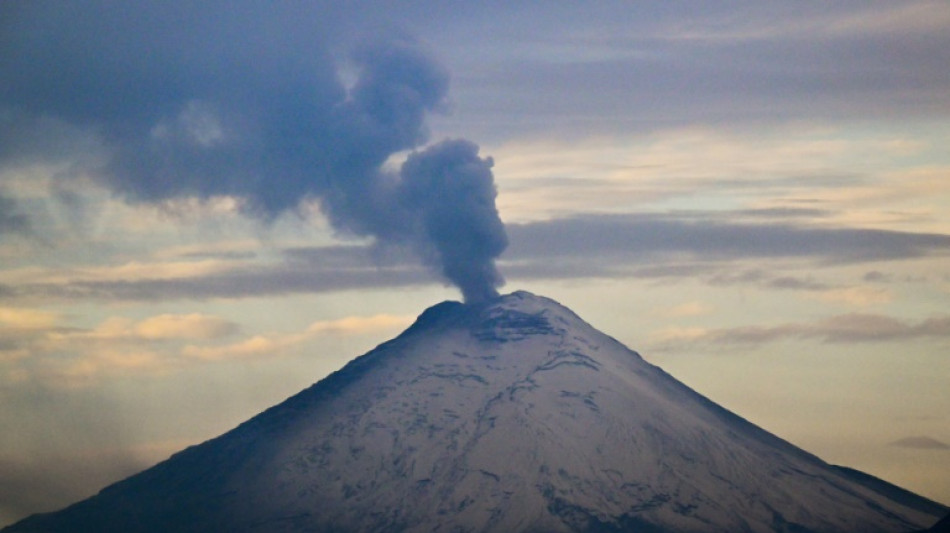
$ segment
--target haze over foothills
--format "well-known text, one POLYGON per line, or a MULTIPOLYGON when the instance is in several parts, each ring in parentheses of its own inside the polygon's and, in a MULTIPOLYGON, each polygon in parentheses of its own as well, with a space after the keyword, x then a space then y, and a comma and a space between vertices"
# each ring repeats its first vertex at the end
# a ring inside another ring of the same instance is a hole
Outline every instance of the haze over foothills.
POLYGON ((707 397, 828 461, 859 469, 950 504, 950 270, 950 120, 950 8, 945 2, 726 3, 466 4, 445 2, 286 4, 215 2, 169 9, 162 3, 0 2, 0 428, 0 526, 33 512, 59 508, 194 443, 210 438, 312 383, 404 328, 425 308, 444 299, 476 298, 521 288, 555 298, 707 397))

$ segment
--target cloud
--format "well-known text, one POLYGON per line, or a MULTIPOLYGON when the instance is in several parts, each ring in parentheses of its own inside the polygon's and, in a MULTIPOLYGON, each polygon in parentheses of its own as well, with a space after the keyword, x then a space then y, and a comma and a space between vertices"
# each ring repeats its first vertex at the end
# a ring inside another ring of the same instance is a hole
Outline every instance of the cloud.
POLYGON ((353 316, 330 321, 320 321, 312 323, 307 329, 307 333, 317 335, 323 334, 354 335, 371 333, 384 330, 402 329, 409 326, 415 317, 380 314, 369 317, 353 316))
POLYGON ((84 387, 99 383, 102 379, 141 375, 164 375, 177 371, 187 362, 175 354, 187 343, 210 343, 231 337, 239 332, 238 325, 220 317, 198 314, 162 314, 136 321, 125 317, 113 316, 88 329, 63 326, 59 315, 41 311, 0 309, 0 335, 4 340, 0 345, 0 378, 9 383, 35 382, 65 388, 84 387))
POLYGON ((874 271, 870 271, 865 274, 862 279, 867 282, 872 283, 887 283, 892 282, 893 276, 876 270, 874 271))
MULTIPOLYGON (((494 19, 513 36, 488 49, 498 66, 483 71, 466 99, 490 100, 491 124, 508 124, 505 133, 529 131, 579 136, 589 132, 647 130, 687 123, 728 124, 804 120, 917 118, 947 114, 950 83, 942 74, 947 58, 949 20, 934 3, 912 2, 904 8, 883 4, 839 3, 829 9, 791 7, 773 3, 744 3, 742 17, 734 17, 736 6, 682 4, 678 7, 643 4, 624 8, 561 5, 542 15, 529 9, 511 9, 494 19)), ((477 129, 479 116, 471 114, 471 127, 477 129)), ((459 46, 459 62, 464 61, 463 48, 459 46)))
POLYGON ((23 330, 45 329, 51 327, 59 321, 59 314, 53 312, 37 309, 15 308, 0 308, 0 328, 23 330))
POLYGON ((158 376, 176 373, 200 361, 210 362, 265 357, 282 357, 312 341, 367 335, 394 335, 409 325, 415 317, 384 314, 369 316, 351 316, 329 321, 316 321, 301 331, 256 334, 234 341, 241 328, 233 322, 216 316, 197 314, 162 314, 138 320, 120 316, 109 317, 92 328, 67 327, 61 324, 59 315, 36 310, 0 308, 0 381, 9 384, 32 384, 69 389, 90 387, 111 379, 141 376, 158 376))
POLYGON ((321 247, 294 247, 279 251, 277 258, 250 256, 245 254, 223 255, 214 251, 203 253, 197 249, 188 250, 194 260, 181 260, 178 254, 167 258, 161 253, 155 261, 137 261, 116 265, 57 268, 27 267, 0 272, 0 300, 35 301, 91 300, 144 301, 190 299, 239 298, 293 294, 330 292, 357 288, 400 287, 433 283, 431 275, 404 250, 375 247, 371 245, 334 245, 321 247))
POLYGON ((238 331, 238 326, 232 322, 216 317, 192 313, 194 314, 180 315, 164 314, 146 319, 136 324, 133 330, 135 335, 145 339, 155 340, 164 339, 215 339, 232 335, 238 331))
POLYGON ((691 327, 669 326, 653 332, 649 336, 651 345, 658 351, 670 346, 677 346, 693 342, 698 342, 708 338, 710 334, 709 328, 695 327, 691 327))
POLYGON ((6 234, 15 233, 23 234, 29 232, 30 228, 30 222, 26 215, 18 212, 16 201, 0 192, 0 237, 6 234))
MULTIPOLYGON (((419 253, 432 270, 460 288, 467 300, 493 296, 503 281, 493 262, 508 243, 496 208, 491 158, 479 158, 476 144, 458 139, 422 148, 428 137, 426 115, 446 109, 449 73, 419 41, 391 30, 355 47, 344 64, 353 78, 344 82, 344 67, 333 49, 345 40, 333 29, 334 11, 287 5, 265 10, 250 2, 234 5, 212 2, 196 7, 140 6, 133 10, 94 1, 69 15, 25 9, 0 62, 17 72, 0 80, 0 108, 16 109, 16 116, 52 117, 95 133, 109 155, 104 165, 89 174, 130 203, 160 204, 181 199, 213 200, 224 197, 236 199, 242 212, 270 222, 286 211, 301 213, 302 203, 317 202, 337 232, 368 236, 387 246, 406 246, 419 253), (416 150, 397 171, 385 166, 389 158, 407 150, 416 150), (40 46, 31 46, 34 31, 50 37, 40 46)), ((5 135, 16 136, 18 131, 10 122, 0 123, 5 135)))
POLYGON ((891 259, 903 259, 950 253, 950 235, 853 228, 804 226, 785 223, 744 223, 728 221, 729 212, 713 216, 692 217, 686 214, 580 215, 546 221, 510 224, 508 230, 511 241, 511 251, 507 257, 518 260, 559 258, 572 256, 625 258, 635 263, 662 255, 669 256, 684 255, 695 260, 714 261, 762 258, 809 258, 825 263, 852 263, 891 259))
POLYGON ((240 267, 242 263, 231 260, 224 260, 220 259, 201 259, 190 261, 155 261, 139 260, 113 265, 58 269, 39 266, 29 266, 18 269, 11 269, 0 273, 4 282, 13 285, 28 286, 32 285, 53 287, 57 285, 70 284, 78 285, 115 282, 116 283, 132 283, 140 281, 155 281, 179 279, 185 277, 210 277, 240 267))
MULTIPOLYGON (((390 30, 371 42, 343 37, 368 19, 351 6, 277 7, 213 2, 174 10, 152 5, 130 9, 93 1, 82 8, 59 9, 48 4, 9 10, 11 45, 0 62, 11 75, 0 82, 0 107, 6 108, 5 136, 26 143, 23 124, 53 117, 75 136, 95 137, 108 157, 94 175, 112 191, 134 203, 229 198, 245 212, 266 219, 319 204, 341 234, 372 236, 378 241, 418 251, 434 273, 459 285, 471 298, 492 295, 502 279, 494 265, 506 238, 494 202, 490 158, 479 156, 477 147, 457 143, 424 149, 430 119, 448 106, 448 71, 420 41, 390 30), (419 150, 413 160, 430 162, 455 153, 458 179, 434 180, 419 175, 420 164, 398 167, 407 150, 419 150), (451 198, 461 209, 440 209, 434 198, 451 198), (58 36, 34 47, 35 34, 58 36), (478 194, 461 194, 477 182, 478 194)), ((493 112, 516 124, 537 108, 546 129, 559 113, 642 124, 658 120, 667 131, 683 119, 664 119, 676 115, 715 122, 749 113, 801 117, 796 106, 834 106, 867 96, 856 84, 884 99, 906 94, 903 84, 892 93, 872 75, 882 71, 879 57, 858 44, 917 61, 887 63, 925 73, 943 72, 920 48, 941 53, 943 18, 920 17, 931 8, 903 10, 843 6, 828 10, 753 9, 744 21, 714 6, 687 12, 643 6, 621 13, 614 8, 585 9, 584 23, 578 24, 577 7, 564 5, 544 11, 494 5, 490 11, 511 17, 448 10, 434 14, 423 8, 385 9, 371 18, 410 22, 419 14, 438 21, 444 56, 465 66, 472 32, 451 32, 463 24, 498 24, 514 30, 499 42, 480 42, 480 52, 506 58, 495 68, 463 70, 469 92, 490 91, 497 99, 472 98, 483 122, 493 124, 493 112), (868 20, 893 20, 929 38, 895 39, 894 29, 868 20), (571 48, 552 50, 550 36, 567 30, 571 48), (551 94, 570 98, 571 106, 552 105, 551 94), (521 109, 508 108, 523 93, 527 101, 521 109), (785 15, 776 25, 775 10, 785 15)), ((842 260, 902 257, 946 246, 902 235, 859 235, 860 229, 833 230, 794 225, 796 220, 829 212, 784 206, 737 209, 750 223, 722 222, 701 228, 703 221, 643 219, 634 224, 599 224, 609 231, 645 230, 601 236, 581 245, 591 235, 565 234, 564 243, 579 250, 598 245, 616 261, 613 265, 579 261, 548 262, 529 247, 541 231, 527 224, 506 259, 515 274, 538 277, 629 275, 629 264, 642 265, 643 255, 684 252, 718 260, 730 256, 777 257, 784 245, 794 254, 842 260)), ((768 139, 762 144, 719 142, 688 135, 679 147, 704 146, 702 178, 727 181, 762 175, 761 153, 798 164, 775 180, 793 189, 796 173, 807 172, 809 186, 817 183, 814 161, 842 152, 841 143, 821 136, 795 139, 789 155, 787 139, 768 139)), ((5 292, 51 290, 53 294, 113 294, 118 298, 147 298, 166 285, 176 295, 179 277, 172 280, 127 279, 27 287, 7 283, 5 292)), ((229 292, 230 269, 217 290, 208 275, 192 284, 200 298, 229 292)), ((927 94, 949 94, 932 74, 884 82, 925 84, 927 94)), ((284 270, 292 279, 266 286, 323 290, 322 280, 304 281, 284 270)), ((666 140, 642 163, 671 163, 666 140)), ((656 182, 647 187, 625 186, 640 199, 663 192, 656 182)), ((38 158, 60 159, 55 149, 45 144, 30 152, 38 158)), ((698 183, 674 167, 681 194, 698 183)), ((574 171, 544 178, 581 183, 574 171)), ((788 288, 810 281, 787 278, 773 281, 788 288)), ((526 204, 548 193, 527 187, 526 204)), ((628 195, 615 195, 609 202, 629 205, 628 195)), ((840 188, 842 175, 824 178, 840 188)), ((561 186, 574 201, 576 186, 561 186)), ((582 232, 576 220, 561 226, 582 232)), ((863 105, 864 112, 893 106, 863 105)), ((372 282, 353 278, 348 287, 372 282)), ((749 189, 763 180, 744 180, 749 189)), ((943 96, 927 101, 945 106, 943 96)), ((628 144, 617 150, 636 154, 628 144)))
POLYGON ((893 293, 887 290, 868 287, 847 287, 845 288, 836 288, 823 291, 816 294, 812 297, 826 302, 843 304, 852 306, 865 307, 871 305, 886 303, 894 299, 893 293))
MULTIPOLYGON (((500 266, 507 275, 517 279, 636 278, 661 281, 690 277, 718 286, 753 285, 768 289, 815 292, 816 297, 852 304, 885 302, 889 293, 868 288, 833 286, 811 275, 805 277, 771 272, 765 260, 805 260, 818 267, 943 256, 950 253, 950 235, 804 225, 783 222, 729 222, 729 214, 674 213, 625 215, 588 215, 507 225, 511 243, 500 266)), ((286 248, 276 257, 241 254, 226 255, 189 248, 190 261, 176 256, 151 262, 139 261, 112 266, 59 269, 30 267, 0 272, 0 297, 8 301, 25 300, 56 301, 82 299, 141 301, 187 299, 241 298, 300 293, 317 293, 362 288, 401 287, 429 284, 432 278, 403 251, 360 245, 286 248)))
POLYGON ((162 341, 203 339, 207 340, 221 338, 235 334, 239 329, 236 323, 217 317, 194 313, 185 315, 163 314, 136 321, 121 317, 110 317, 91 330, 66 330, 55 333, 55 338, 70 342, 80 340, 110 340, 123 339, 133 341, 162 341))
POLYGON ((299 345, 306 340, 306 335, 294 334, 282 336, 273 336, 257 335, 230 345, 218 346, 202 346, 188 345, 182 349, 182 353, 185 357, 211 361, 219 361, 235 359, 243 359, 255 357, 278 357, 284 355, 287 350, 299 345))
POLYGON ((60 283, 42 283, 8 288, 14 297, 59 300, 74 300, 163 301, 180 299, 201 300, 220 298, 240 298, 308 293, 332 292, 357 288, 401 287, 433 283, 430 274, 418 266, 398 266, 376 267, 371 264, 356 268, 327 268, 320 271, 309 270, 299 265, 277 264, 233 269, 211 275, 182 276, 175 278, 154 278, 133 280, 67 281, 60 283))
POLYGON ((713 307, 711 305, 704 302, 696 301, 692 301, 664 309, 659 312, 664 317, 675 318, 706 315, 713 311, 713 307))
POLYGON ((803 279, 791 276, 781 276, 768 281, 767 286, 777 289, 799 290, 816 291, 820 291, 828 289, 828 285, 808 279, 803 279))
POLYGON ((790 339, 815 339, 827 343, 849 343, 903 341, 922 338, 950 338, 950 316, 936 316, 916 322, 906 321, 884 315, 856 313, 849 313, 811 322, 799 322, 768 326, 746 326, 719 329, 697 328, 669 328, 657 333, 655 337, 660 345, 672 345, 684 343, 710 343, 734 345, 738 344, 755 345, 790 339))
POLYGON ((915 449, 936 450, 950 450, 950 445, 933 438, 925 436, 914 436, 910 437, 906 437, 890 443, 890 446, 915 449))
POLYGON ((187 357, 213 361, 259 357, 276 357, 284 355, 289 351, 317 338, 331 336, 346 336, 396 332, 406 328, 415 317, 381 314, 367 317, 352 316, 330 321, 318 321, 313 323, 302 332, 280 333, 265 335, 257 335, 229 345, 206 346, 189 345, 182 350, 182 354, 187 357))
POLYGON ((29 370, 24 371, 23 381, 27 380, 58 388, 70 389, 96 386, 106 379, 136 376, 160 376, 170 374, 179 365, 159 351, 138 346, 124 346, 117 343, 100 343, 93 349, 88 346, 75 346, 64 356, 59 350, 60 357, 56 357, 52 354, 31 354, 31 357, 39 355, 38 360, 29 365, 29 370))

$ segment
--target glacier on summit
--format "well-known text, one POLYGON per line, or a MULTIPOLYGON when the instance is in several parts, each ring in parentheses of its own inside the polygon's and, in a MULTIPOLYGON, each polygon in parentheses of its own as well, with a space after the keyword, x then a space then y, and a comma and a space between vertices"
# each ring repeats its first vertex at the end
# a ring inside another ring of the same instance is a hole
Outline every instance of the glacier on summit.
POLYGON ((3 531, 121 531, 126 532, 183 531, 287 532, 406 531, 725 533, 795 532, 800 533, 899 533, 927 527, 947 512, 947 508, 860 472, 832 466, 709 401, 552 300, 524 292, 517 292, 474 305, 446 301, 425 311, 409 329, 316 384, 219 437, 180 452, 161 464, 104 489, 97 495, 58 512, 31 517, 3 531))

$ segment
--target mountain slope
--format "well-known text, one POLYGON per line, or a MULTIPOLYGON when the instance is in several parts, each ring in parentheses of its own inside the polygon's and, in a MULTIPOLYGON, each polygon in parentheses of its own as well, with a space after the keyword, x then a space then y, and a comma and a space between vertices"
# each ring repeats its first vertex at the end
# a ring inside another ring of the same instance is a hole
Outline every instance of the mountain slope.
POLYGON ((902 532, 929 526, 947 511, 945 507, 827 464, 707 400, 551 300, 520 292, 478 306, 447 302, 430 308, 402 335, 359 358, 326 379, 220 437, 188 449, 61 512, 31 517, 3 531, 472 531, 780 532, 902 532))

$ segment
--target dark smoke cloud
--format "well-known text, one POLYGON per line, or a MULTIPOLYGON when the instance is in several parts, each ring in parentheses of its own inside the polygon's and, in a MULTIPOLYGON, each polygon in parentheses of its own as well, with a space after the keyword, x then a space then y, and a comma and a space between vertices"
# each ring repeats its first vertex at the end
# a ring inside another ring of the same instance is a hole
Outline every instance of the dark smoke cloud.
MULTIPOLYGON (((196 7, 167 8, 103 3, 78 8, 56 4, 54 9, 5 9, 18 24, 8 26, 6 52, 0 52, 0 70, 11 74, 0 81, 0 107, 22 127, 22 116, 53 117, 96 134, 110 154, 107 163, 95 173, 106 186, 130 202, 157 203, 180 198, 237 197, 247 214, 269 221, 307 201, 318 201, 333 226, 343 234, 375 237, 379 244, 412 247, 439 274, 459 287, 468 301, 491 297, 503 280, 493 264, 508 242, 496 209, 491 159, 478 157, 478 146, 466 141, 447 141, 422 149, 428 138, 426 115, 446 108, 449 74, 417 41, 402 35, 378 37, 353 49, 344 65, 353 73, 345 82, 337 50, 331 42, 339 37, 340 14, 330 8, 218 4, 214 2, 196 7), (384 170, 384 165, 394 154, 415 149, 401 171, 384 170)), ((16 136, 13 122, 0 123, 3 136, 16 136)))
POLYGON ((496 288, 504 282, 494 263, 494 258, 500 255, 509 243, 495 206, 496 193, 491 172, 492 160, 478 158, 478 146, 466 141, 446 141, 423 152, 411 155, 401 169, 404 192, 401 196, 409 213, 416 214, 420 229, 412 233, 425 236, 420 242, 428 258, 442 269, 442 274, 461 288, 466 301, 477 301, 497 296, 496 288))

